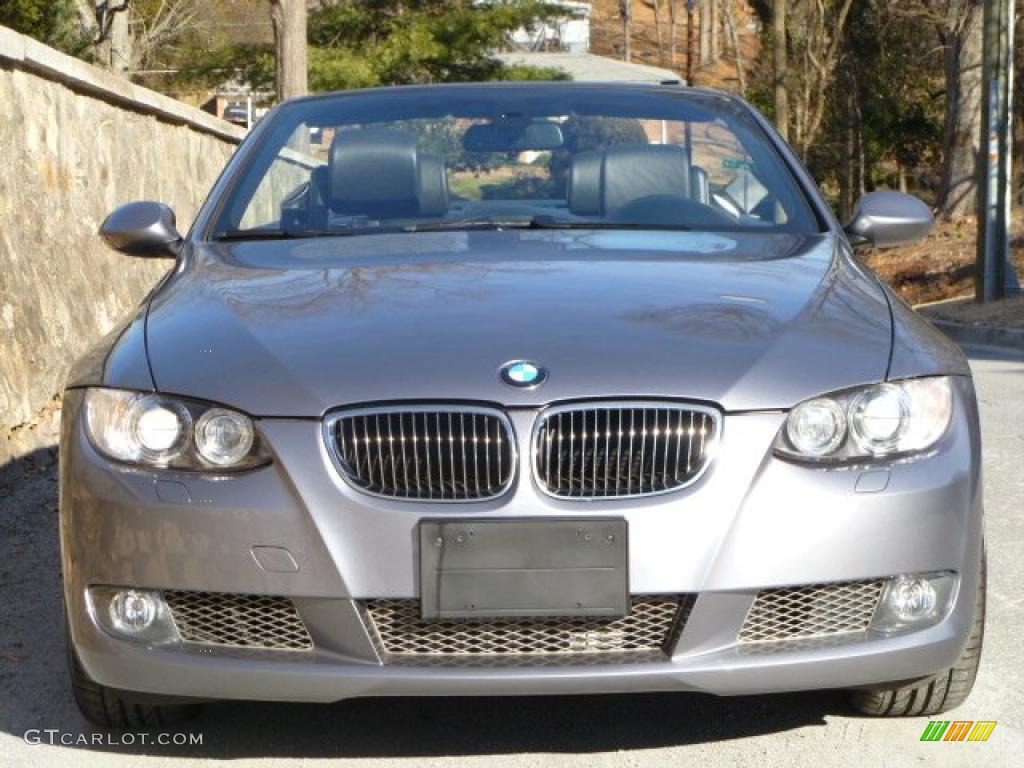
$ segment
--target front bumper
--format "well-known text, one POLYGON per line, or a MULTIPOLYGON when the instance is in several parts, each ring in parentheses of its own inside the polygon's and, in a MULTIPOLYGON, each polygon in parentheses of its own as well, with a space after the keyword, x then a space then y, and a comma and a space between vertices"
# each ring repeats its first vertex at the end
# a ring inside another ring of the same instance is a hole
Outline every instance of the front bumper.
MULTIPOLYGON (((914 461, 854 470, 811 470, 771 458, 770 447, 783 413, 728 414, 715 464, 693 487, 659 497, 580 503, 547 498, 532 483, 527 450, 521 452, 518 480, 506 498, 461 505, 430 505, 369 498, 352 489, 334 471, 317 422, 280 419, 259 422, 275 461, 270 467, 226 479, 116 468, 95 453, 80 427, 80 393, 70 390, 65 398, 61 464, 61 533, 66 595, 72 640, 85 670, 98 682, 115 688, 196 697, 326 702, 356 696, 582 693, 687 690, 734 694, 856 686, 920 677, 951 665, 960 654, 971 625, 981 545, 980 443, 971 382, 958 378, 960 409, 934 455, 914 461), (629 526, 630 590, 635 594, 695 594, 696 603, 670 655, 659 662, 502 667, 411 666, 382 663, 356 607, 358 599, 416 598, 416 526, 423 517, 603 516, 625 517, 629 526), (738 645, 736 636, 759 589, 952 570, 961 578, 952 611, 929 629, 886 637, 869 633, 845 641, 769 648, 738 645), (114 638, 97 627, 86 606, 85 589, 98 583, 148 588, 288 596, 292 598, 316 643, 311 652, 259 651, 184 645, 150 647, 114 638), (253 556, 254 545, 287 549, 298 569, 268 570, 253 556)), ((512 412, 516 433, 528 437, 535 412, 512 412)))

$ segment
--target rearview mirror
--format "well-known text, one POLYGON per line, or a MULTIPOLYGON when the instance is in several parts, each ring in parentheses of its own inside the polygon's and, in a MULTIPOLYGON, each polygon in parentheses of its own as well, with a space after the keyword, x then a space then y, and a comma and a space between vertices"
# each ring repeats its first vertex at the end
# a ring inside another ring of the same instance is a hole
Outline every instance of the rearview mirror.
POLYGON ((850 221, 844 228, 854 248, 874 247, 879 248, 893 247, 921 239, 929 233, 934 223, 934 218, 928 206, 916 197, 897 192, 880 191, 866 194, 860 200, 850 221))
POLYGON ((463 146, 465 150, 473 152, 520 152, 529 150, 538 151, 549 151, 561 148, 564 144, 564 138, 560 126, 556 123, 544 120, 526 122, 515 120, 504 120, 492 123, 474 125, 468 128, 463 137, 463 146))
POLYGON ((101 225, 100 234, 110 247, 128 255, 156 258, 176 258, 183 237, 177 232, 175 215, 172 209, 165 204, 149 201, 141 201, 126 204, 114 210, 101 225))

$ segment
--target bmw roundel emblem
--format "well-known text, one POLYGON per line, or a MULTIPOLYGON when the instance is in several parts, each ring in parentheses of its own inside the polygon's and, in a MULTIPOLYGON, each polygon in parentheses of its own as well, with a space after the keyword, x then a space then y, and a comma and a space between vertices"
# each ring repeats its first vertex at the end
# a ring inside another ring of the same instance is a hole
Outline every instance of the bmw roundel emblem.
POLYGON ((533 388, 543 383, 547 377, 547 371, 536 363, 524 360, 518 360, 507 363, 501 367, 500 374, 503 381, 510 386, 521 388, 533 388))

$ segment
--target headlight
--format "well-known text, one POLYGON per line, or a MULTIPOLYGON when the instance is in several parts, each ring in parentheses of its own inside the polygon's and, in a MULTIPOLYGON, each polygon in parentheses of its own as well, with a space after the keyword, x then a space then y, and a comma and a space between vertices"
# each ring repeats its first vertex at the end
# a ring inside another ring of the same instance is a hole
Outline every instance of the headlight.
POLYGON ((199 453, 206 461, 218 466, 232 466, 243 460, 250 453, 254 439, 254 432, 251 420, 246 416, 237 412, 219 408, 213 408, 205 412, 196 423, 195 434, 196 446, 199 453))
POLYGON ((86 393, 84 406, 86 431, 93 445, 108 458, 135 465, 186 470, 214 471, 248 469, 269 462, 269 457, 261 446, 251 418, 239 412, 194 401, 157 394, 98 388, 89 388, 86 393))
POLYGON ((775 453, 783 457, 804 461, 827 462, 853 461, 919 453, 932 447, 947 430, 952 414, 952 386, 949 377, 931 377, 878 384, 814 399, 800 404, 791 410, 775 442, 775 453))

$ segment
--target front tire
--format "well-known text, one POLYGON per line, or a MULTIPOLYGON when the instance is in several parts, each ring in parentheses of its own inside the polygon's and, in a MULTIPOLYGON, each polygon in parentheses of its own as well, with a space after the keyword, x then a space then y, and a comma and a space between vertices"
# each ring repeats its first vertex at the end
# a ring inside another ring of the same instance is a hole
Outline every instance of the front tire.
POLYGON ((960 657, 953 666, 912 684, 851 692, 851 706, 864 715, 888 717, 934 715, 957 707, 966 700, 972 689, 978 672, 984 635, 987 569, 984 548, 982 552, 974 619, 967 643, 960 657))
POLYGON ((201 705, 173 703, 173 699, 164 700, 148 695, 143 698, 138 695, 101 685, 90 678, 78 659, 73 647, 69 632, 65 629, 67 663, 74 699, 81 714, 92 723, 103 728, 114 729, 132 728, 140 729, 170 725, 194 718, 201 710, 201 705))

